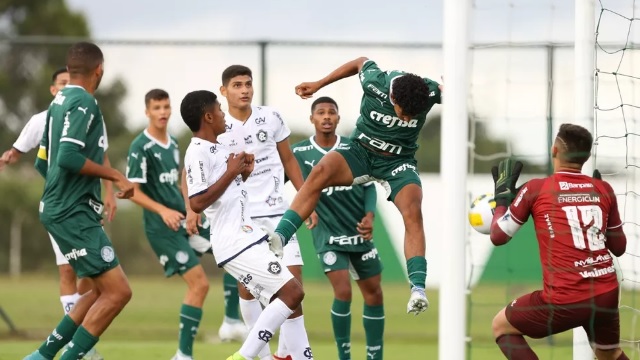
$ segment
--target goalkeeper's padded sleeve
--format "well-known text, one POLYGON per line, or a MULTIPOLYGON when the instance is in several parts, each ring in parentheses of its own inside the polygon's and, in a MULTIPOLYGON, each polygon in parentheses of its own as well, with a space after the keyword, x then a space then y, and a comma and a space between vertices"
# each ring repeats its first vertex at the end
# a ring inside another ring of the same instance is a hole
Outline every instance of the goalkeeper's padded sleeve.
POLYGON ((375 214, 376 210, 377 194, 376 188, 374 184, 370 182, 370 184, 364 186, 364 205, 365 215, 370 212, 375 214))
POLYGON ((78 144, 66 141, 60 143, 58 151, 57 158, 58 165, 62 168, 67 170, 73 173, 79 173, 82 168, 87 160, 85 156, 80 153, 81 146, 78 144))

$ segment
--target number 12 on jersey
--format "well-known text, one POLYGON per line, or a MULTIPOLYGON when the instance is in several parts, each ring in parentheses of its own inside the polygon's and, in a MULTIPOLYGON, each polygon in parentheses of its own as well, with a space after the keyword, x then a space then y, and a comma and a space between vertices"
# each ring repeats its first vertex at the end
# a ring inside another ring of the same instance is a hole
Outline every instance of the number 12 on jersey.
POLYGON ((602 210, 599 206, 593 205, 584 205, 582 206, 564 206, 562 208, 566 215, 571 230, 574 246, 579 249, 584 249, 588 246, 591 251, 601 250, 605 248, 605 236, 601 231, 603 224, 603 215, 602 210), (587 237, 587 241, 585 244, 585 232, 587 237))

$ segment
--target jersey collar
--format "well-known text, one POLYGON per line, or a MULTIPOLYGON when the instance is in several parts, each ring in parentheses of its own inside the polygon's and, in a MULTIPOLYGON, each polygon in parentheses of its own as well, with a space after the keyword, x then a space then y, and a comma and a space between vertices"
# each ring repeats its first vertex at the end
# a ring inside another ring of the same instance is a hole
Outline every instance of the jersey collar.
POLYGON ((334 150, 338 147, 340 143, 341 137, 340 135, 337 135, 337 138, 335 143, 331 149, 327 151, 316 143, 314 139, 314 135, 309 138, 312 145, 320 152, 324 155, 325 155, 330 151, 334 150))
POLYGON ((171 138, 167 133, 168 139, 166 144, 164 144, 150 134, 146 128, 143 132, 145 136, 155 143, 159 146, 165 149, 169 149, 170 146, 172 141, 171 142, 171 138))

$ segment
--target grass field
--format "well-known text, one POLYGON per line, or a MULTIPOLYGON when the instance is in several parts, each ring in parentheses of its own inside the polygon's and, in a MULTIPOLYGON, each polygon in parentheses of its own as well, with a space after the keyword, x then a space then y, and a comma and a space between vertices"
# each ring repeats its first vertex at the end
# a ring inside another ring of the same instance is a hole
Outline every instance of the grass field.
MULTIPOLYGON (((108 359, 169 359, 175 352, 177 345, 177 332, 178 310, 184 291, 184 286, 180 279, 167 279, 156 277, 143 278, 137 277, 130 279, 134 295, 130 303, 101 338, 98 349, 108 359)), ((53 275, 49 277, 22 277, 18 281, 0 277, 0 305, 11 318, 21 333, 17 336, 12 336, 4 323, 0 323, 0 360, 20 359, 35 349, 60 319, 62 311, 57 292, 57 277, 53 275)), ((433 291, 428 292, 432 307, 418 317, 405 314, 408 289, 404 284, 383 284, 386 310, 385 355, 386 359, 438 359, 438 293, 433 291)), ((511 294, 502 286, 485 286, 472 291, 470 319, 471 345, 468 358, 477 360, 498 359, 503 358, 491 337, 490 326, 492 317, 510 298, 511 294)), ((304 304, 305 320, 315 359, 336 359, 329 314, 332 298, 332 293, 327 283, 305 283, 306 296, 304 304)), ((239 343, 223 344, 217 343, 216 334, 222 318, 222 295, 220 279, 212 279, 211 291, 204 310, 204 317, 196 345, 196 359, 224 359, 239 348, 239 343)), ((541 359, 571 359, 570 333, 553 337, 554 346, 550 346, 547 340, 532 342, 541 359)), ((362 303, 360 296, 355 292, 352 308, 352 347, 353 359, 365 359, 364 335, 361 323, 362 303)), ((528 289, 514 289, 520 294, 528 289)))

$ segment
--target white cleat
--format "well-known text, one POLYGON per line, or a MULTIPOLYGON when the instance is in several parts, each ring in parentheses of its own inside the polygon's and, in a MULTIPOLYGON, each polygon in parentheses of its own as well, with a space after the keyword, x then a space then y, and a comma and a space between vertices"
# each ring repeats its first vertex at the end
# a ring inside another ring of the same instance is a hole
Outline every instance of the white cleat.
POLYGON ((429 305, 429 302, 426 296, 424 288, 415 287, 415 285, 411 290, 411 295, 407 307, 407 314, 412 313, 416 316, 427 309, 429 305))
POLYGON ((95 348, 93 348, 87 352, 82 359, 85 360, 104 360, 104 359, 101 354, 99 354, 95 348))
POLYGON ((262 227, 262 230, 266 232, 268 236, 268 240, 269 248, 278 258, 282 259, 283 255, 284 240, 280 234, 276 233, 265 227, 262 227))
POLYGON ((249 332, 245 324, 240 321, 231 323, 226 321, 222 323, 222 324, 218 332, 219 337, 222 342, 229 342, 233 341, 242 342, 247 338, 249 332))

